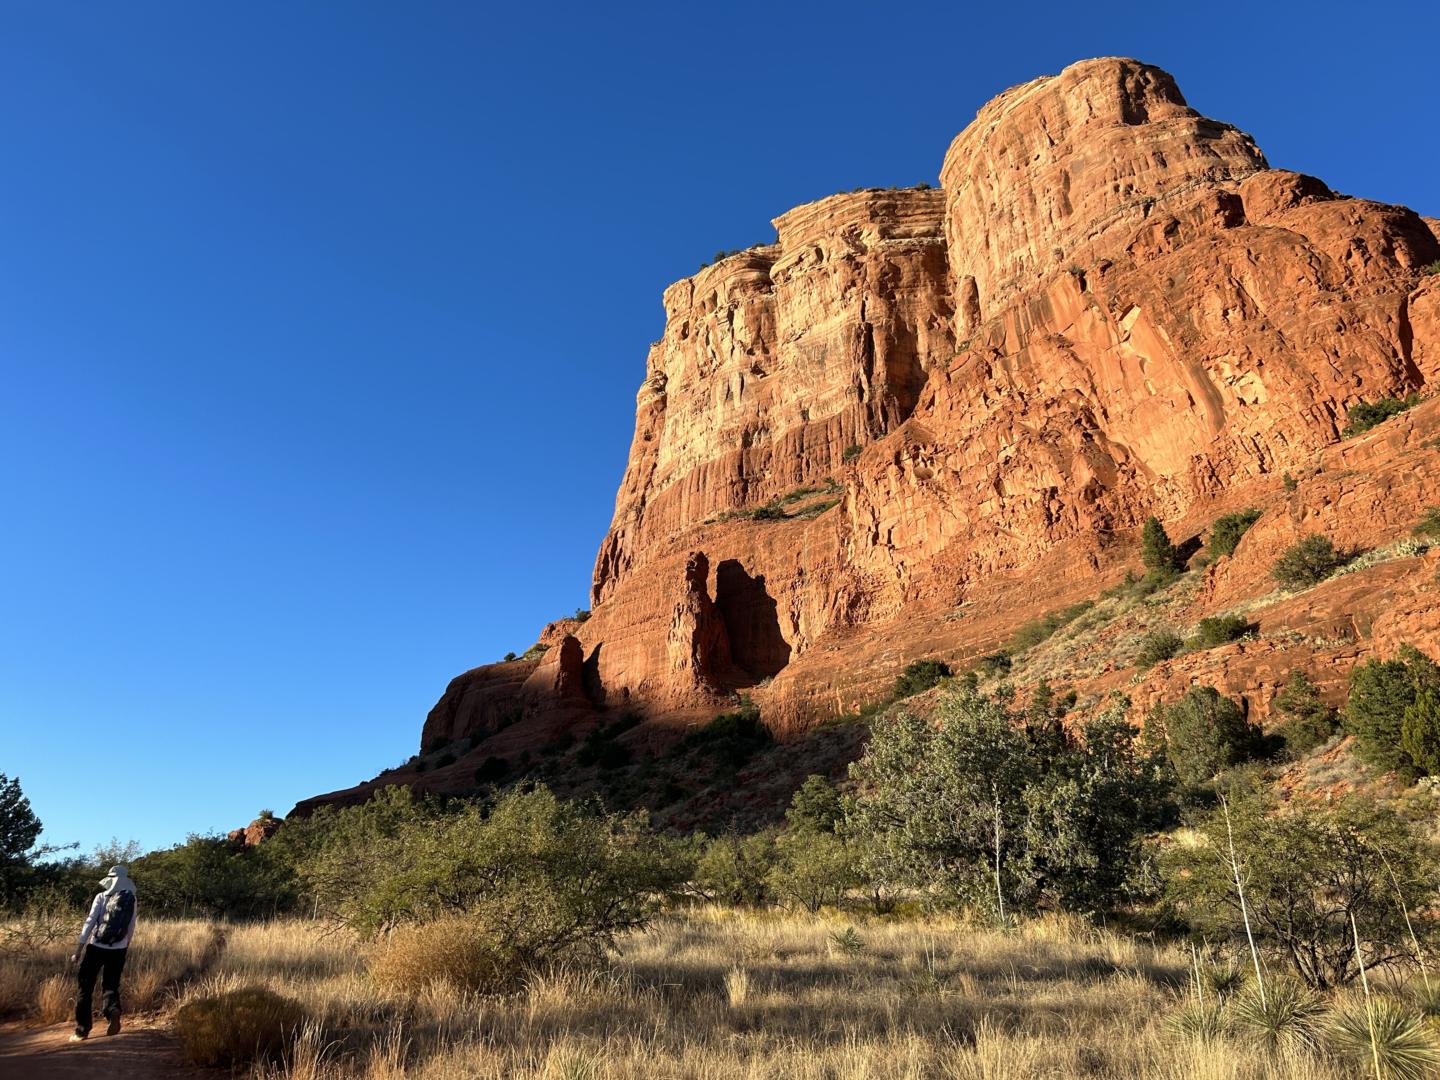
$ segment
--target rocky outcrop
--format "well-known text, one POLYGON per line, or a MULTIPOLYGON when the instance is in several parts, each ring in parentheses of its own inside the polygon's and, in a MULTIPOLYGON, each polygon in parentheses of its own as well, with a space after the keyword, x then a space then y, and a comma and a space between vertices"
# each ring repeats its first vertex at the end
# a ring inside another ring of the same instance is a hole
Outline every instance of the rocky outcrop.
POLYGON ((1340 443, 1347 409, 1359 402, 1432 390, 1440 374, 1440 278, 1425 271, 1440 259, 1435 222, 1408 209, 1335 194, 1319 179, 1270 167, 1248 134, 1191 110, 1170 75, 1136 60, 1085 61, 1000 94, 950 144, 938 189, 870 190, 823 198, 775 218, 776 242, 729 256, 664 291, 665 333, 649 350, 628 463, 595 565, 591 618, 547 627, 544 657, 475 669, 454 680, 425 723, 425 747, 467 742, 471 756, 544 743, 558 730, 591 726, 613 709, 639 711, 658 729, 707 717, 748 693, 784 736, 867 701, 916 656, 961 662, 994 647, 1024 618, 1089 595, 1133 560, 1135 531, 1153 512, 1179 537, 1198 536, 1217 513, 1246 503, 1268 509, 1244 556, 1208 572, 1201 602, 1217 610, 1267 589, 1265 561, 1284 540, 1321 521, 1380 542, 1401 534, 1435 488, 1404 463, 1428 438, 1428 407, 1361 440, 1340 443))

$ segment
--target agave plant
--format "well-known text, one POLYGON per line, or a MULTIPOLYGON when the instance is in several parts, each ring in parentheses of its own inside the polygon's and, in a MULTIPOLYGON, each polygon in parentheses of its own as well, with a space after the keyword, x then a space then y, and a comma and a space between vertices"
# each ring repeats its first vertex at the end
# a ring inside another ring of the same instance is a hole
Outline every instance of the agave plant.
POLYGON ((1440 1068, 1440 1053, 1423 1017, 1416 1009, 1396 999, 1376 996, 1365 1002, 1356 1002, 1336 1011, 1327 1031, 1327 1043, 1334 1052, 1362 1069, 1366 1075, 1374 1073, 1382 1080, 1425 1080, 1440 1068))
POLYGON ((1325 1008, 1320 998, 1298 981, 1286 979, 1269 981, 1262 995, 1256 987, 1250 987, 1235 996, 1230 1006, 1231 1019, 1236 1029, 1271 1049, 1278 1049, 1282 1047, 1307 1048, 1317 1044, 1325 1008))

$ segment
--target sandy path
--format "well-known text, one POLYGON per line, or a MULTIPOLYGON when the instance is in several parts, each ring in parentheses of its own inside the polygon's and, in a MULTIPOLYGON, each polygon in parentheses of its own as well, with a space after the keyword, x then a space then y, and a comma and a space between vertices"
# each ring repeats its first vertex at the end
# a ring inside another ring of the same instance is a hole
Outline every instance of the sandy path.
POLYGON ((73 1044, 67 1041, 72 1028, 69 1023, 42 1028, 27 1028, 12 1024, 0 1025, 0 1080, 155 1080, 214 1077, 184 1064, 177 1041, 166 1031, 141 1017, 113 1037, 105 1037, 103 1019, 87 1041, 73 1044))

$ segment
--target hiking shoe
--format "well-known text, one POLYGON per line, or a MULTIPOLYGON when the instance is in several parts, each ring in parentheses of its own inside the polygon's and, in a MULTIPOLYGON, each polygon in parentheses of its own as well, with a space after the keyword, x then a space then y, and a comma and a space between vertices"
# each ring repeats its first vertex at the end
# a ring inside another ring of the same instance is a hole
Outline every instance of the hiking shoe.
POLYGON ((70 1042, 81 1042, 85 1041, 87 1037, 87 1033, 81 1032, 77 1030, 77 1031, 71 1034, 68 1040, 70 1042))
POLYGON ((121 1030, 121 1016, 118 1011, 107 1017, 108 1021, 106 1032, 107 1036, 113 1036, 118 1034, 121 1030))

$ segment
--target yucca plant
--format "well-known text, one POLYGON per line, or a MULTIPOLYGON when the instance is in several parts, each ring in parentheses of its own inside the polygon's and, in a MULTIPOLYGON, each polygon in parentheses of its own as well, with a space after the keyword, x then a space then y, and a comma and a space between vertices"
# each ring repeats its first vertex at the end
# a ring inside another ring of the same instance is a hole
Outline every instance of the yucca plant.
POLYGON ((867 947, 853 926, 829 935, 829 943, 836 952, 848 957, 858 956, 867 947))
POLYGON ((1225 1010, 1218 1004, 1196 1004, 1192 1003, 1166 1017, 1165 1025, 1170 1034, 1182 1039, 1206 1042, 1216 1040, 1225 1034, 1228 1026, 1225 1010))
POLYGON ((1336 1011, 1328 1027, 1326 1041, 1332 1051, 1352 1063, 1366 1075, 1374 1074, 1378 1080, 1426 1080, 1440 1068, 1440 1053, 1423 1017, 1416 1009, 1396 999, 1376 995, 1368 1001, 1356 1001, 1336 1011))
POLYGON ((1284 1047, 1307 1048, 1317 1044, 1325 1008, 1320 998, 1298 981, 1290 979, 1275 979, 1268 984, 1262 996, 1258 987, 1248 988, 1236 996, 1230 1004, 1230 1016, 1235 1029, 1272 1050, 1284 1047))
POLYGON ((1427 978, 1413 982, 1409 987, 1407 995, 1408 1000, 1419 1013, 1426 1017, 1440 1017, 1440 983, 1431 982, 1427 978))
POLYGON ((1246 984, 1247 974, 1244 968, 1229 960, 1224 965, 1214 964, 1203 969, 1201 976, 1205 987, 1223 1003, 1238 994, 1246 984))

